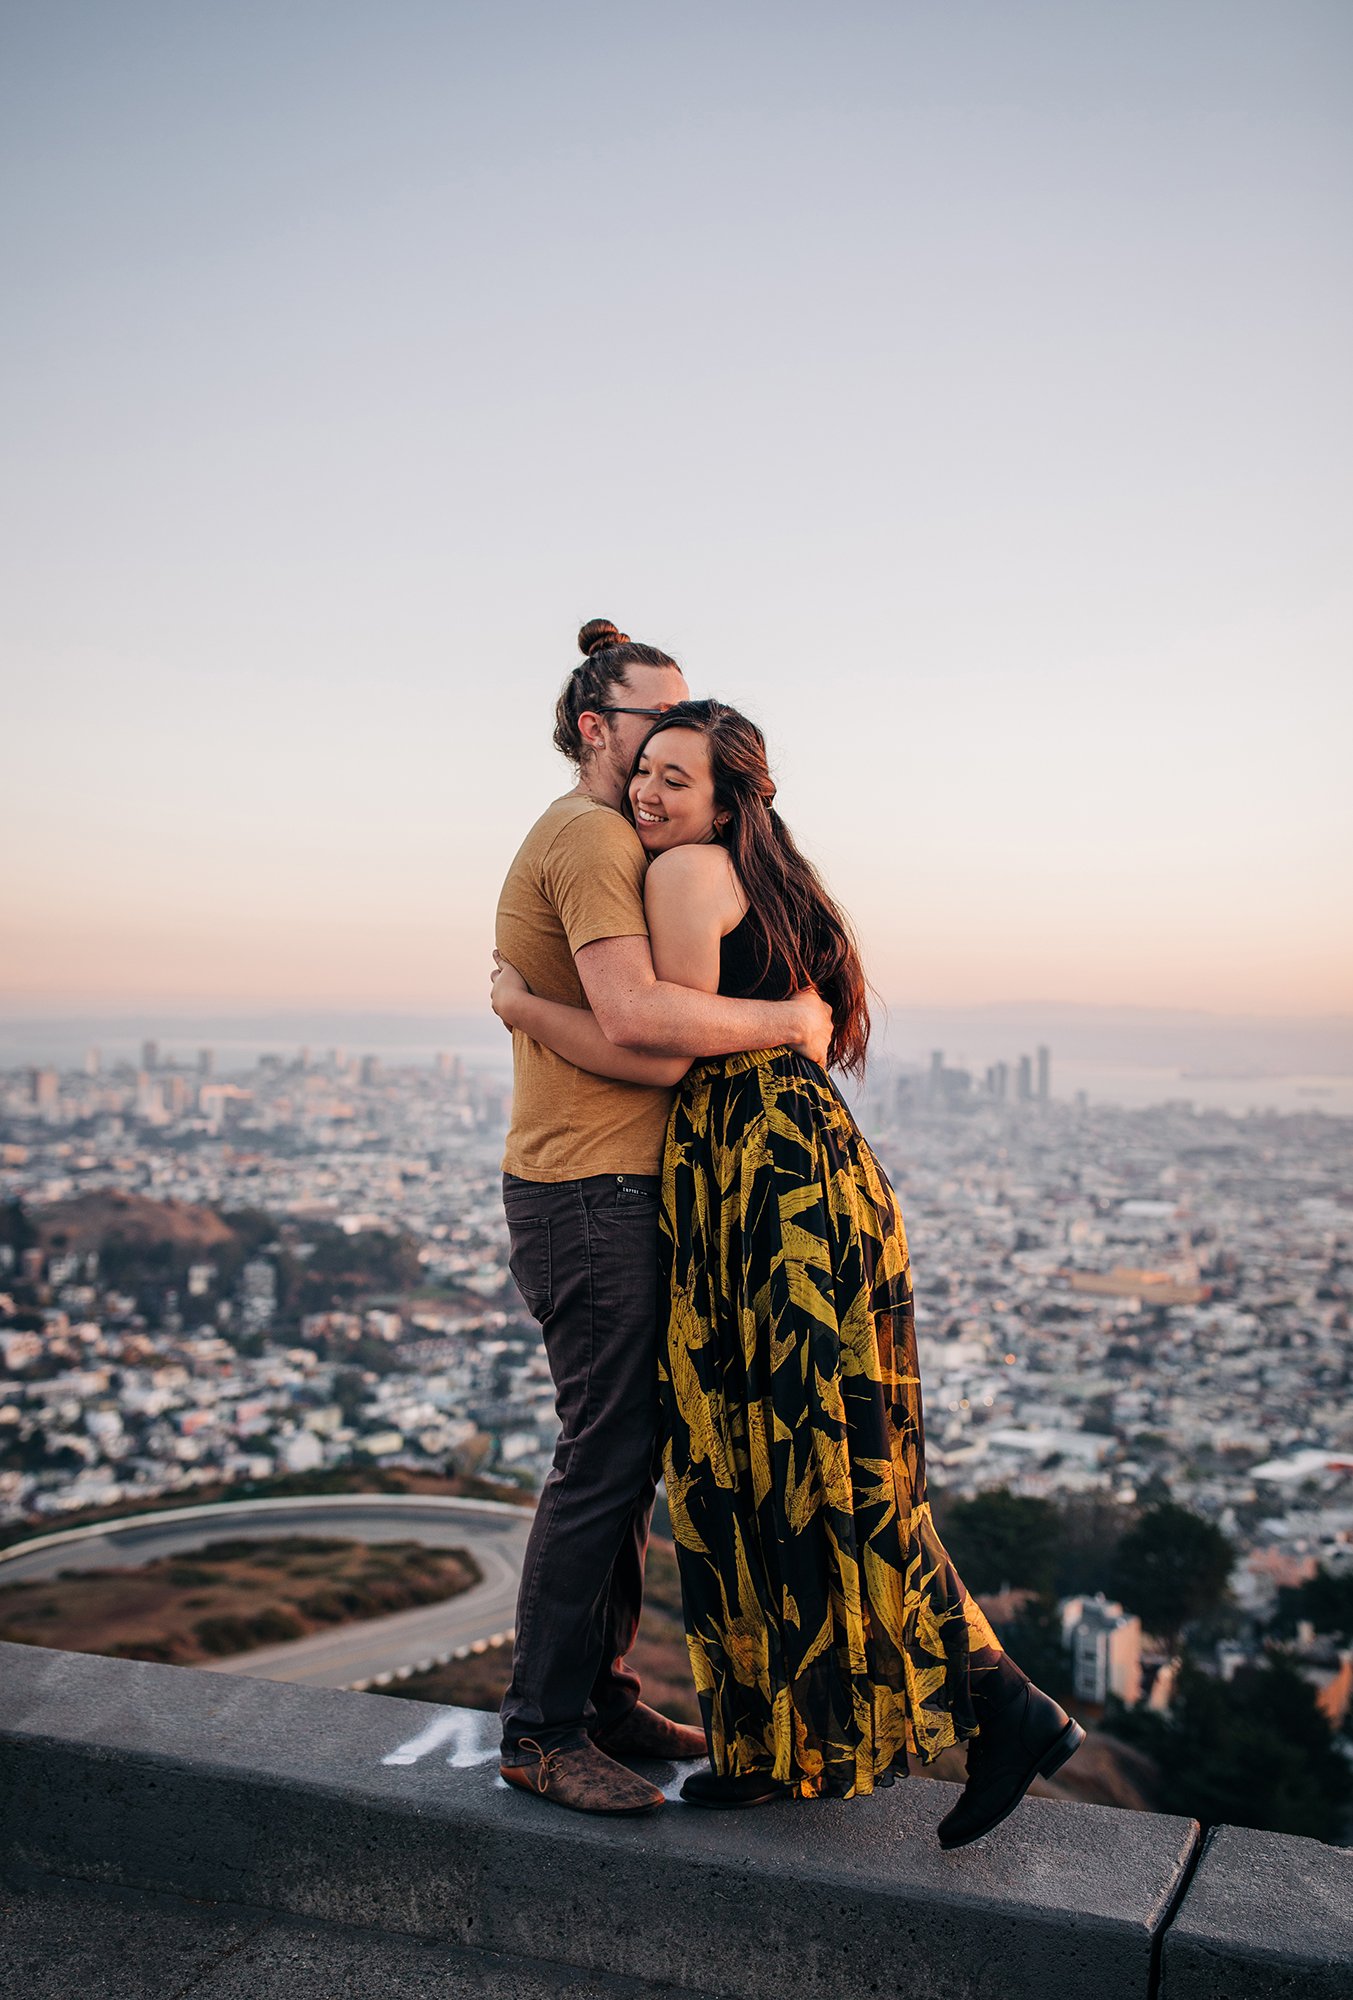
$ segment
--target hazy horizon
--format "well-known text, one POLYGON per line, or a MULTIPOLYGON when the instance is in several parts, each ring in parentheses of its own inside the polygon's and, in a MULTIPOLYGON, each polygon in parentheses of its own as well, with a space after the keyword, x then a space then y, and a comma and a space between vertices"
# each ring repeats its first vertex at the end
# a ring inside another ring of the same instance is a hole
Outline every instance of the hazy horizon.
MULTIPOLYGON (((927 1007, 875 1000, 873 1054, 893 1062, 924 1063, 937 1046, 957 1065, 1011 1061, 1047 1042, 1064 1095, 1087 1077, 1068 1084, 1068 1064, 1096 1071, 1135 1070, 1146 1084, 1149 1072, 1225 1081, 1353 1079, 1353 1016, 1277 1019, 1189 1010, 1056 1005, 927 1007)), ((39 1063, 78 1066, 89 1046, 99 1046, 105 1060, 138 1060, 143 1041, 156 1040, 164 1057, 191 1061, 203 1044, 242 1059, 268 1049, 289 1057, 305 1046, 317 1060, 331 1048, 424 1060, 442 1048, 507 1064, 511 1042, 486 1005, 473 1011, 357 1010, 334 1008, 54 1010, 27 1016, 0 1004, 0 1068, 39 1063)))
POLYGON ((6 255, 0 633, 7 683, 0 998, 4 1011, 287 1007, 465 1011, 482 1006, 497 885, 530 821, 570 780, 548 737, 581 620, 602 614, 680 658, 694 690, 737 701, 768 729, 785 817, 855 920, 875 986, 912 1007, 1127 1005, 1317 1018, 1353 1015, 1349 654, 1353 631, 1352 12, 1327 0, 916 5, 620 7, 314 1, 185 11, 163 0, 0 9, 0 238, 6 255))

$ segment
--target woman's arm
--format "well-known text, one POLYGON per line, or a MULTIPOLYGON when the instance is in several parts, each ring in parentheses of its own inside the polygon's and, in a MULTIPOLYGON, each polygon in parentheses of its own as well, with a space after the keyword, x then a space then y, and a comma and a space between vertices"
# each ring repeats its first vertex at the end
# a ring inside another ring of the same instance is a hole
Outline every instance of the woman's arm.
POLYGON ((650 863, 645 880, 645 912, 656 979, 706 994, 718 994, 721 940, 745 914, 746 903, 727 853, 721 846, 691 844, 661 853, 650 863))
POLYGON ((626 1082, 669 1087, 680 1081, 690 1063, 686 1056, 653 1054, 621 1049, 608 1040, 590 1010, 546 999, 532 993, 519 973, 495 952, 496 969, 493 975, 492 1000, 494 1010, 509 1028, 520 1030, 573 1065, 594 1074, 626 1082))
MULTIPOLYGON (((686 846, 656 857, 648 869, 645 885, 645 913, 649 928, 654 971, 660 981, 698 993, 717 994, 721 937, 739 921, 744 907, 727 854, 722 848, 686 846)), ((671 1086, 684 1075, 690 1061, 686 1055, 624 1049, 609 1040, 592 1012, 531 994, 520 974, 495 954, 498 968, 493 977, 493 1006, 509 1027, 519 1029, 577 1067, 622 1081, 671 1086)))

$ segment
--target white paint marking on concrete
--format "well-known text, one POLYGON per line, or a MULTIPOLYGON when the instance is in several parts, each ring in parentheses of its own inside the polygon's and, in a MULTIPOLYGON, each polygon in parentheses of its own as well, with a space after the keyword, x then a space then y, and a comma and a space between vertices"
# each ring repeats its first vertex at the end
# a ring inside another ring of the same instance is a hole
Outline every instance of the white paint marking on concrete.
POLYGON ((454 1713, 444 1713, 434 1717, 425 1729, 382 1759, 383 1766, 404 1766, 411 1765, 438 1748, 449 1739, 461 1734, 463 1726, 461 1717, 454 1713))
POLYGON ((477 1715, 463 1714, 460 1718, 461 1727, 446 1761, 451 1768, 471 1768, 493 1761, 496 1765, 500 1754, 499 1745, 494 1742, 485 1747, 477 1740, 483 1734, 486 1719, 490 1728, 496 1736, 497 1718, 482 1718, 477 1715))
POLYGON ((497 1759, 499 1754, 496 1743, 484 1748, 480 1740, 486 1726, 493 1729, 489 1718, 462 1711, 451 1711, 437 1715, 425 1729, 382 1759, 383 1766, 410 1766, 448 1742, 452 1745, 445 1762, 452 1768, 472 1768, 497 1759))

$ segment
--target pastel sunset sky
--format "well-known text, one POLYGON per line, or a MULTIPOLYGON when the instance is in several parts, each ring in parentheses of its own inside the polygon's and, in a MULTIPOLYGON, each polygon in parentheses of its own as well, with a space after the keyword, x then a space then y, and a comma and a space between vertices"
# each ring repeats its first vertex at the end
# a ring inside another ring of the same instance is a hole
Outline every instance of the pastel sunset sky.
POLYGON ((1350 705, 1353 527, 1353 13, 1343 0, 956 0, 956 4, 517 4, 13 0, 0 8, 0 206, 5 282, 0 652, 4 662, 0 1008, 140 1004, 469 1007, 482 999, 498 881, 529 822, 570 781, 548 738, 579 622, 604 615, 681 659, 693 688, 745 706, 771 738, 785 815, 855 917, 878 989, 929 1004, 1040 1000, 1302 1014, 1352 1012, 1350 705))

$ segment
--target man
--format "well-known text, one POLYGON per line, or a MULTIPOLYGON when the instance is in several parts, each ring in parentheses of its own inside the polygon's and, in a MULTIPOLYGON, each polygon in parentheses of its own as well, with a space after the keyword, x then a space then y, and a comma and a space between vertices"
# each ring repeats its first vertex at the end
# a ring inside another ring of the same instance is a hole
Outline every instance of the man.
MULTIPOLYGON (((544 1334, 562 1430, 528 1543, 519 1597, 512 1679, 503 1703, 502 1773, 509 1783, 556 1804, 605 1814, 645 1812, 663 1804, 663 1794, 621 1759, 693 1759, 706 1754, 703 1732, 672 1723, 639 1700, 639 1680, 624 1660, 638 1627, 657 1456, 658 1222, 661 1162, 671 1091, 583 1072, 520 1033, 514 1033, 514 1107, 503 1164, 513 1277, 544 1334)), ((579 770, 576 786, 538 819, 508 871, 497 912, 497 947, 538 993, 590 1009, 618 1048, 669 1053, 673 1084, 691 1059, 787 1043, 823 1061, 832 1024, 825 1002, 809 991, 782 1003, 725 999, 659 981, 654 974, 643 913, 644 850, 619 809, 637 748, 655 718, 689 696, 683 674, 671 658, 595 620, 579 634, 584 657, 559 697, 554 741, 579 770)))

